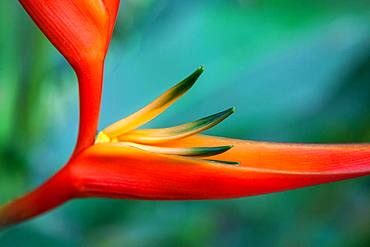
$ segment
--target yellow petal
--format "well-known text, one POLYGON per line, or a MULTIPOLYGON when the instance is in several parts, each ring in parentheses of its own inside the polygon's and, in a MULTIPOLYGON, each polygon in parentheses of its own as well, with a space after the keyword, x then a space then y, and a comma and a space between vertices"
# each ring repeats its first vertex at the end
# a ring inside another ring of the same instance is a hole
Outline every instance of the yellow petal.
POLYGON ((118 141, 122 141, 139 143, 146 144, 157 144, 180 139, 196 134, 211 128, 221 122, 233 113, 235 111, 234 107, 229 109, 201 119, 175 127, 159 129, 151 129, 135 130, 128 132, 128 133, 118 137, 118 141))
POLYGON ((148 122, 156 117, 164 111, 170 106, 191 88, 204 70, 202 66, 195 71, 195 72, 179 83, 167 91, 155 100, 149 104, 145 107, 129 116, 111 125, 103 130, 103 133, 112 138, 121 135, 138 127, 148 122))

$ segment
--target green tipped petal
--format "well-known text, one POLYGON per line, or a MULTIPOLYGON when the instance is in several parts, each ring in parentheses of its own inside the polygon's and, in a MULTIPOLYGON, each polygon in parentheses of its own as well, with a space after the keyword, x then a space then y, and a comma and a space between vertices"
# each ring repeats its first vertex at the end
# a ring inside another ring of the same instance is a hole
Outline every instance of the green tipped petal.
POLYGON ((180 148, 174 148, 162 147, 152 146, 134 143, 128 142, 119 142, 117 143, 113 143, 107 144, 105 145, 124 146, 128 146, 142 150, 154 153, 170 155, 188 156, 195 157, 207 157, 217 155, 225 152, 229 150, 233 146, 229 146, 207 147, 202 147, 180 148))
POLYGON ((167 91, 155 100, 149 104, 145 107, 131 115, 113 124, 103 130, 103 133, 111 138, 113 138, 123 134, 136 128, 150 121, 156 117, 164 111, 183 95, 192 87, 204 70, 203 66, 198 68, 198 69, 185 79, 167 91))
POLYGON ((124 141, 140 143, 147 144, 157 144, 180 139, 193 135, 197 134, 210 128, 218 124, 235 112, 235 108, 230 108, 230 109, 217 113, 195 121, 178 126, 169 128, 158 129, 154 129, 134 130, 126 134, 119 137, 118 138, 119 141, 124 141))
POLYGON ((224 165, 228 165, 239 166, 240 164, 240 162, 229 161, 217 160, 205 159, 203 160, 218 164, 224 165))

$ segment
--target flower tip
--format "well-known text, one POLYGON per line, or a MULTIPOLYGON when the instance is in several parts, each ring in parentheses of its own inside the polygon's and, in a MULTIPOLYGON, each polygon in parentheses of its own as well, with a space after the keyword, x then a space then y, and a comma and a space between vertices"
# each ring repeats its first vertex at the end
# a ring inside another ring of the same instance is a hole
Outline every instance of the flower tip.
POLYGON ((204 70, 202 66, 197 69, 190 75, 183 80, 168 91, 169 97, 170 95, 169 99, 176 98, 177 98, 182 95, 190 89, 195 83, 203 72, 204 70))
POLYGON ((215 164, 228 165, 236 166, 240 166, 240 162, 230 161, 219 160, 205 159, 205 161, 211 162, 215 164))
POLYGON ((193 85, 204 71, 204 67, 202 66, 199 67, 190 75, 183 81, 185 84, 189 84, 191 86, 193 85))
POLYGON ((227 146, 222 146, 207 148, 209 152, 207 154, 203 154, 200 156, 212 156, 224 153, 231 149, 232 148, 234 147, 231 145, 225 145, 227 146))
POLYGON ((226 152, 235 147, 233 146, 235 145, 229 145, 225 146, 225 150, 224 148, 225 152, 226 152))
POLYGON ((234 113, 235 113, 236 109, 235 107, 231 107, 226 110, 220 113, 220 114, 225 115, 227 116, 225 117, 228 117, 234 113))
POLYGON ((213 156, 224 153, 231 149, 233 147, 228 145, 227 145, 225 146, 207 147, 195 147, 187 149, 190 152, 185 155, 182 156, 204 157, 208 157, 213 156))

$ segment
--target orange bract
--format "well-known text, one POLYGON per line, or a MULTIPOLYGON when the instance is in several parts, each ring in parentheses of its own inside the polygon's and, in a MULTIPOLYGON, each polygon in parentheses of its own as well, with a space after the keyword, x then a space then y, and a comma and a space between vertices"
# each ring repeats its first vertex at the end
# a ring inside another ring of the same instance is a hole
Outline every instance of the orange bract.
POLYGON ((90 196, 122 198, 127 199, 172 200, 217 199, 240 197, 274 192, 293 189, 361 176, 369 174, 370 152, 368 147, 359 145, 341 147, 333 146, 298 145, 270 143, 248 142, 204 136, 199 136, 175 145, 222 145, 228 143, 234 144, 234 148, 229 151, 214 157, 216 159, 235 159, 240 162, 240 166, 236 166, 207 160, 171 155, 166 155, 143 151, 129 146, 121 147, 104 144, 97 144, 88 149, 77 158, 71 168, 73 176, 78 178, 78 190, 82 197, 90 196))
POLYGON ((66 58, 76 70, 84 69, 80 67, 87 66, 84 64, 98 61, 103 62, 109 44, 117 12, 119 1, 115 0, 108 1, 94 0, 20 0, 21 3, 33 19, 43 32, 54 45, 66 58))

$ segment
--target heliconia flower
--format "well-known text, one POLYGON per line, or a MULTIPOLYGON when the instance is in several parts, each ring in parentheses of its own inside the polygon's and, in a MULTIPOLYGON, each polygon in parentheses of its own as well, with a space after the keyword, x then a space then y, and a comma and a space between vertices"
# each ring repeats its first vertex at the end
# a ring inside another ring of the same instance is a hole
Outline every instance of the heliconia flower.
MULTIPOLYGON (((34 191, 1 207, 0 208, 0 228, 15 224, 37 216, 76 198, 97 197, 129 199, 162 200, 186 200, 234 198, 288 190, 362 176, 370 175, 370 144, 344 144, 340 145, 288 144, 248 141, 201 135, 200 133, 220 123, 234 112, 233 108, 179 126, 156 129, 137 129, 156 117, 168 108, 192 87, 203 71, 202 66, 188 77, 167 91, 158 98, 137 112, 103 129, 97 136, 94 142, 90 142, 90 137, 86 135, 79 136, 82 143, 91 143, 76 151, 67 164, 55 175, 34 191)), ((96 125, 86 125, 81 119, 83 127, 89 133, 96 130, 96 125)), ((80 87, 83 95, 88 95, 89 87, 80 87)), ((89 101, 100 101, 100 97, 90 96, 89 101)), ((81 107, 82 115, 88 116, 87 108, 81 107)), ((27 1, 29 8, 33 8, 32 1, 27 1)), ((43 7, 35 3, 35 7, 43 7)), ((75 1, 65 1, 69 4, 75 1)), ((50 24, 50 29, 56 28, 50 24)), ((99 104, 92 105, 99 108, 99 104)), ((90 117, 97 118, 97 114, 90 117)), ((93 118, 91 122, 98 121, 93 118)))
POLYGON ((270 193, 352 178, 370 174, 370 144, 323 145, 303 144, 289 144, 247 141, 200 135, 199 133, 212 127, 224 120, 234 112, 233 108, 180 126, 158 129, 136 129, 160 114, 190 89, 204 69, 200 68, 190 76, 163 94, 157 99, 137 112, 107 127, 98 134, 95 143, 72 158, 66 166, 47 182, 33 192, 0 208, 0 226, 7 226, 36 216, 75 198, 98 197, 129 199, 168 200, 224 199, 270 193))
POLYGON ((116 18, 119 5, 119 0, 19 0, 22 5, 46 36, 69 62, 76 72, 79 81, 80 101, 80 119, 79 136, 76 147, 75 153, 90 145, 94 139, 98 122, 100 104, 104 62, 111 38, 116 18), (88 128, 85 126, 93 126, 88 128))

